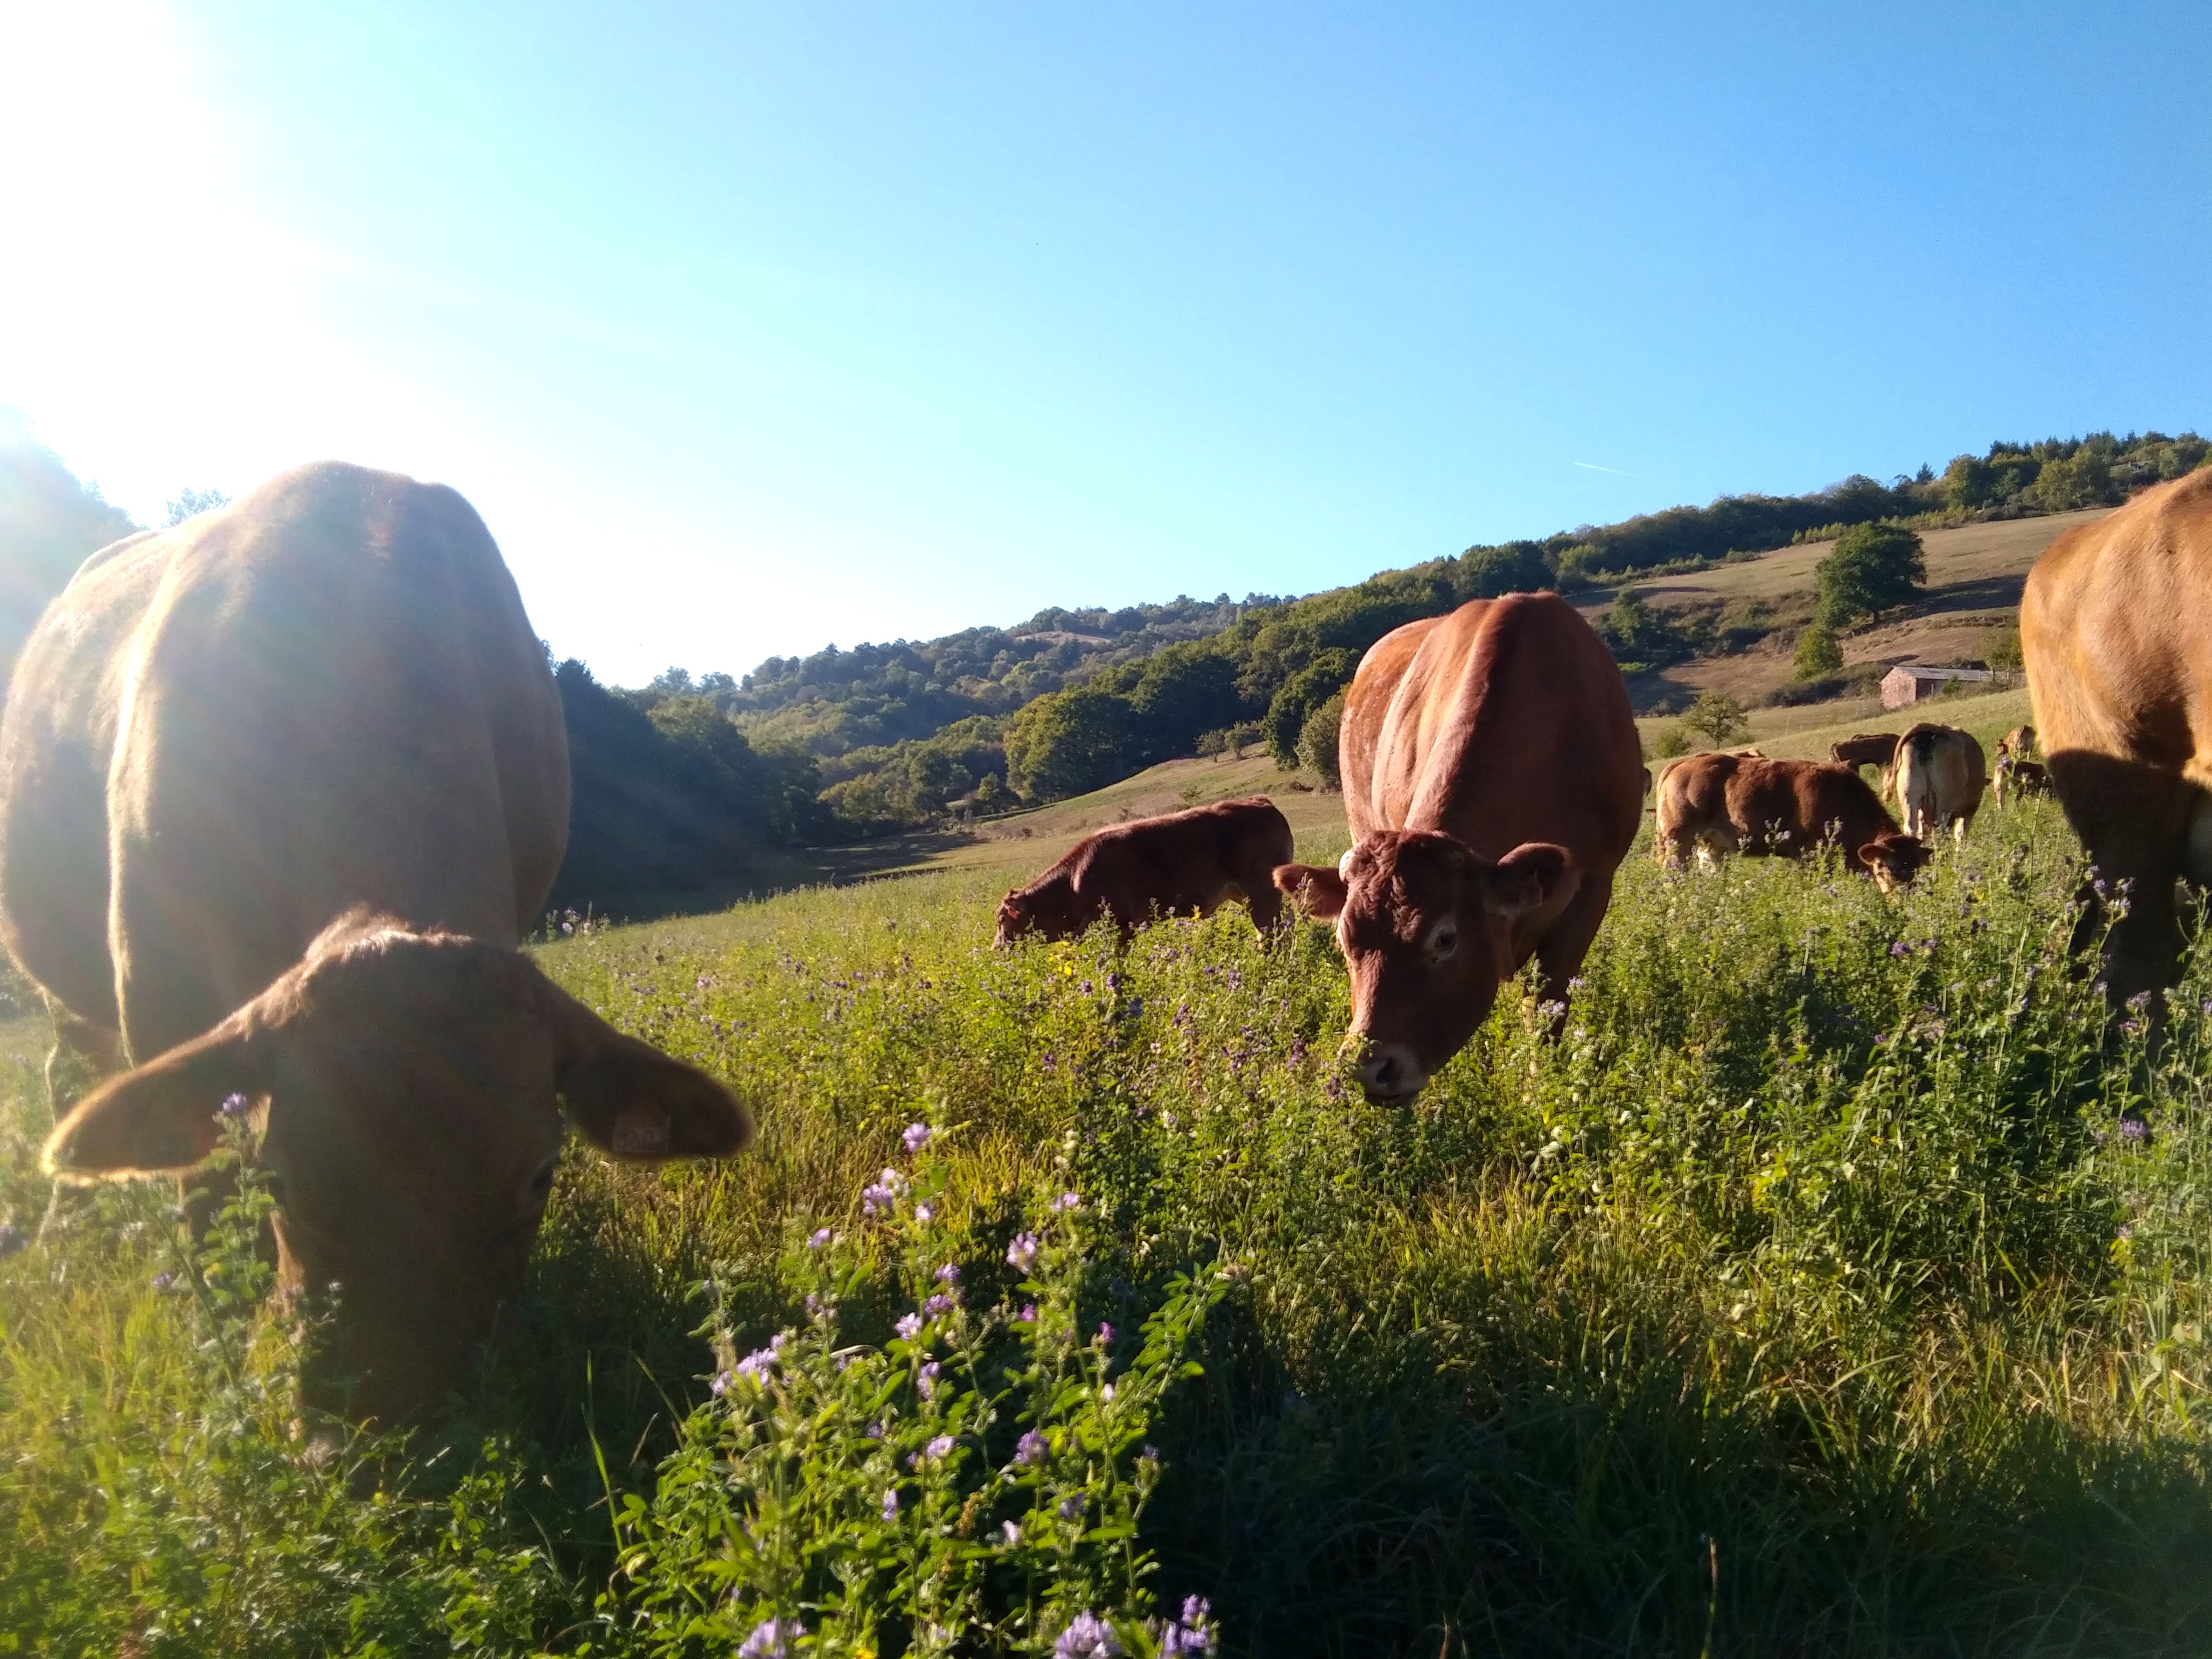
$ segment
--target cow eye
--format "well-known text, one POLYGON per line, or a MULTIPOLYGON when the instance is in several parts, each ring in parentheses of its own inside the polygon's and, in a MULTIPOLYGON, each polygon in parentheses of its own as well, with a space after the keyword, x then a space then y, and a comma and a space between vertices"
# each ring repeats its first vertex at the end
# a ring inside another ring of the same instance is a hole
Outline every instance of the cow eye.
POLYGON ((1431 937, 1431 946, 1432 953, 1439 958, 1450 956, 1456 948, 1457 936, 1455 928, 1448 926, 1438 929, 1431 937))

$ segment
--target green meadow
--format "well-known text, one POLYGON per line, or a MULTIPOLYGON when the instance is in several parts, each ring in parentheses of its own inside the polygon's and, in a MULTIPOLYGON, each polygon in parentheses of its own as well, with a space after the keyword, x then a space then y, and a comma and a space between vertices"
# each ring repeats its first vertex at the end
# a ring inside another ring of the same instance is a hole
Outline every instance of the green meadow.
MULTIPOLYGON (((758 1112, 758 1147, 727 1165, 619 1168, 571 1142, 525 1302, 476 1388, 430 1431, 310 1457, 293 1434, 295 1355, 318 1313, 266 1301, 252 1183, 215 1239, 184 1250, 167 1189, 114 1186, 52 1204, 34 1155, 49 1119, 38 1022, 18 1008, 0 1146, 0 1654, 1050 1654, 1096 1629, 1129 1651, 1258 1655, 2148 1655, 2212 1652, 2212 1497, 2203 1267, 2212 1241, 2212 965, 2175 990, 2160 1048, 2064 955, 2080 854, 2054 805, 1984 814, 1909 893, 1889 898, 1831 866, 1736 860, 1713 875, 1669 875, 1633 854, 1559 1039, 1510 988, 1485 1030, 1410 1109, 1371 1107, 1348 1082, 1345 974, 1322 927, 1263 944, 1239 912, 1069 945, 988 948, 1004 868, 968 866, 542 942, 545 969, 619 1026, 726 1079, 758 1112)), ((1300 856, 1334 857, 1341 829, 1305 830, 1300 856)))

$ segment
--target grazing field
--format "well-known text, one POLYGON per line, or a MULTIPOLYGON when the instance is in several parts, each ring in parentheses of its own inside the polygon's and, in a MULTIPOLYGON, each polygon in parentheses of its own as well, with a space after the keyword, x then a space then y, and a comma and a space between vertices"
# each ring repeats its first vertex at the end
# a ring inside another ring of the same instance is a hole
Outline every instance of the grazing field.
MULTIPOLYGON (((370 1442, 318 1464, 289 1439, 290 1324, 254 1304, 253 1194, 197 1273, 179 1257, 162 1191, 118 1188, 48 1211, 33 1153, 48 1115, 35 1057, 6 1058, 0 1220, 17 1231, 0 1266, 0 1653, 1048 1653, 1080 1613, 1118 1622, 1128 1651, 1176 1650, 1187 1596, 1208 1597, 1218 1651, 1235 1655, 2185 1654, 2212 1651, 2212 1494, 2203 1273, 2212 1239, 2212 970, 2192 969, 2159 1056, 2063 957, 2078 854, 2053 806, 1992 813, 1899 898, 1825 867, 1738 860, 1711 877, 1668 876, 1634 855, 1559 1040, 1515 996, 1410 1109, 1370 1107, 1346 1081, 1345 976, 1322 927, 1264 946, 1238 912, 1150 929, 1134 943, 987 949, 1004 867, 960 867, 544 944, 545 968, 618 1025, 728 1078, 761 1114, 758 1151, 725 1168, 618 1169, 572 1143, 512 1340, 475 1390, 410 1456, 370 1442)), ((1332 856, 1343 831, 1310 822, 1301 854, 1332 856)))

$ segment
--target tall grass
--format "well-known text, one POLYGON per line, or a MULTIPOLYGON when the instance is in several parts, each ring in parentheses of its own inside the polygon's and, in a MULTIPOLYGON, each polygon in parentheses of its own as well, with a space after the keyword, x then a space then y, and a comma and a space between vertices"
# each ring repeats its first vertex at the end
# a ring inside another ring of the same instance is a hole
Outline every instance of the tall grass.
MULTIPOLYGON (((73 1211, 61 1236, 0 1263, 0 1651, 299 1650, 619 1652, 684 1650, 657 1615, 708 1556, 650 1531, 659 1468, 695 1473, 726 1353, 806 1328, 791 1229, 827 1225, 849 1240, 848 1340, 888 1353, 892 1315, 917 1295, 911 1251, 860 1203, 915 1120, 939 1126, 932 1248, 982 1285, 1062 1188, 1083 1194, 1090 1232, 1072 1317, 1133 1331, 1193 1273, 1229 1287, 1194 1338, 1202 1373, 1161 1391, 1148 1431, 1160 1471, 1139 1522, 1156 1610, 1210 1596, 1228 1653, 2148 1654, 2212 1652, 2212 1473, 2207 1467, 2204 1255, 2212 1244, 2212 1162, 2203 1092, 2212 974, 2199 967, 2174 994, 2160 1050, 2063 957, 2077 854, 2052 808, 1995 815, 1899 898, 1832 869, 1743 860, 1704 878, 1632 862, 1558 1041, 1516 995, 1411 1109, 1370 1106, 1336 1052, 1348 1009, 1334 943, 1311 925, 1269 949, 1237 913, 1076 945, 988 951, 994 879, 954 875, 790 896, 713 918, 599 933, 542 948, 548 970, 618 1024, 728 1078, 760 1111, 758 1151, 721 1168, 622 1169, 571 1147, 515 1338, 436 1435, 308 1468, 285 1438, 283 1344, 263 1335, 256 1409, 208 1358, 206 1316, 175 1291, 166 1196, 113 1190, 73 1211), (205 1573, 235 1559, 214 1625, 191 1626, 205 1573)), ((46 1107, 29 1069, 12 1077, 0 1220, 33 1227, 47 1203, 30 1158, 46 1107)), ((1050 1651, 1047 1625, 953 1649, 1050 1651)), ((922 1636, 895 1623, 872 1637, 889 1655, 922 1636)))

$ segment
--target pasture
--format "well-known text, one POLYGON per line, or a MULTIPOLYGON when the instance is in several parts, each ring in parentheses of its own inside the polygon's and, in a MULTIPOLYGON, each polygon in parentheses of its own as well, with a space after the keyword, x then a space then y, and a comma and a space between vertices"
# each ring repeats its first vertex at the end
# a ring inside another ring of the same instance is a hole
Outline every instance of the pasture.
MULTIPOLYGON (((1126 1645, 1200 1595, 1229 1655, 2188 1654, 2212 1650, 2212 1498, 2203 1269, 2212 1239, 2212 967, 2191 967, 2158 1054, 2064 958, 2078 850, 2051 803, 1993 813, 1899 897, 1826 866, 1735 860, 1711 877, 1663 875, 1638 842, 1557 1042, 1510 990, 1486 1030, 1410 1108, 1370 1107, 1347 1082, 1344 972, 1322 927, 1264 946, 1241 912, 1071 945, 987 949, 1009 867, 1042 868, 1078 818, 946 854, 951 868, 542 943, 545 969, 614 1024, 727 1079, 759 1112, 757 1152, 721 1168, 618 1169, 571 1140, 516 1327, 472 1392, 407 1455, 371 1442, 316 1463, 289 1437, 295 1318, 254 1304, 253 1190, 196 1270, 174 1245, 171 1193, 112 1187, 48 1212, 34 1152, 48 1122, 36 1018, 18 1017, 0 1048, 0 1653, 1045 1653, 1079 1610, 1121 1620, 1126 1645)), ((1314 796, 1299 856, 1342 849, 1337 802, 1314 796)), ((1954 706, 1985 737, 2018 718, 2002 696, 1954 706)), ((1826 750, 1814 727, 1758 733, 1826 750)))

